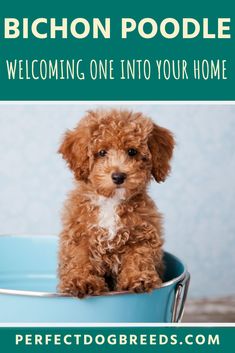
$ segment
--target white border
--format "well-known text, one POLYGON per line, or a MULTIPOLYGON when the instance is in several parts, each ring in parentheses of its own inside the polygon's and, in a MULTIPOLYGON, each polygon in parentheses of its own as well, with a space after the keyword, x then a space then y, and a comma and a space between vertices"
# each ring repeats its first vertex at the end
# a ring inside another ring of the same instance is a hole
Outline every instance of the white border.
POLYGON ((36 328, 43 327, 72 327, 70 328, 82 327, 86 328, 87 327, 235 327, 235 323, 0 323, 0 328, 3 327, 38 327, 36 328))
POLYGON ((24 101, 0 101, 0 105, 89 105, 93 104, 98 105, 105 105, 103 104, 112 105, 235 105, 235 100, 231 101, 194 101, 166 101, 123 101, 119 100, 113 101, 96 101, 92 100, 82 101, 70 100, 72 101, 55 100, 51 100, 47 101, 43 100, 35 101, 24 101))

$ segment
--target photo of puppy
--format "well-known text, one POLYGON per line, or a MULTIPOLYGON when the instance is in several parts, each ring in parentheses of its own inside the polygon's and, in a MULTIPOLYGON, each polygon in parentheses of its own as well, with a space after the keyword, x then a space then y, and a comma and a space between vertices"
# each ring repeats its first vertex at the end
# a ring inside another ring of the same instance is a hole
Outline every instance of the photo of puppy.
POLYGON ((66 132, 59 150, 75 177, 75 189, 70 193, 65 205, 63 216, 63 229, 60 235, 59 264, 59 280, 58 291, 82 298, 87 295, 97 295, 112 290, 119 291, 148 292, 161 285, 164 267, 163 260, 163 240, 162 217, 154 203, 147 193, 147 187, 152 177, 159 183, 164 181, 170 172, 170 161, 173 155, 174 143, 173 134, 168 130, 155 124, 142 114, 121 110, 98 110, 88 112, 75 129, 66 132))

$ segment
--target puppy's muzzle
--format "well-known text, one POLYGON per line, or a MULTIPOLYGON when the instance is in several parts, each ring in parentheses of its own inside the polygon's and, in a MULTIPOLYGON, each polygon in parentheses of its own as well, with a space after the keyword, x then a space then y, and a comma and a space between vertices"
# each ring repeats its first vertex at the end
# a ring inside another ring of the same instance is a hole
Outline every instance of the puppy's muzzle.
POLYGON ((112 176, 113 183, 117 184, 115 185, 119 185, 123 184, 123 183, 125 180, 127 176, 125 173, 112 173, 111 178, 112 176))

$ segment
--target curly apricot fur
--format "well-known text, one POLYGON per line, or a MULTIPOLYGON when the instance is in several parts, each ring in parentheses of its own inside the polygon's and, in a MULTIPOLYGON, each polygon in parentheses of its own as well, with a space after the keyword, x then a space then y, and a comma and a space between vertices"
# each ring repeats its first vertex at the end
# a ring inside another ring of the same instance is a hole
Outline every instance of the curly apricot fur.
POLYGON ((170 161, 173 152, 174 140, 171 132, 158 126, 140 113, 114 110, 106 111, 99 111, 89 112, 73 131, 68 131, 65 135, 59 151, 75 175, 75 189, 71 192, 65 205, 63 217, 63 230, 60 236, 59 265, 59 291, 80 297, 88 295, 97 295, 110 290, 108 278, 112 278, 112 289, 121 291, 126 290, 137 292, 144 292, 160 286, 162 282, 163 265, 162 254, 163 256, 162 218, 154 203, 148 195, 146 190, 152 176, 159 182, 164 181, 170 171, 170 161), (122 194, 114 210, 115 214, 115 235, 110 234, 110 230, 100 225, 100 201, 115 198, 121 186, 113 183, 111 176, 113 172, 123 172, 128 176, 121 187, 122 194), (129 148, 135 148, 138 152, 136 156, 130 157, 127 152, 129 148), (107 150, 107 156, 99 157, 100 149, 107 150))

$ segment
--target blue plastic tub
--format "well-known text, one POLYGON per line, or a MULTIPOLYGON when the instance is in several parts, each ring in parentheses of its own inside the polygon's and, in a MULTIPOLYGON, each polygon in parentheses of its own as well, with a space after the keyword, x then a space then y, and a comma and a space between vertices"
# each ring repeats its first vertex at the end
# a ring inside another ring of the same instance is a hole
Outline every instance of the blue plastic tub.
POLYGON ((166 270, 164 283, 161 288, 155 290, 149 294, 111 293, 102 296, 79 299, 56 293, 57 242, 58 238, 54 236, 0 236, 0 323, 24 323, 28 322, 35 323, 105 323, 162 322, 178 322, 182 317, 189 281, 189 274, 181 261, 170 253, 165 253, 166 270))

